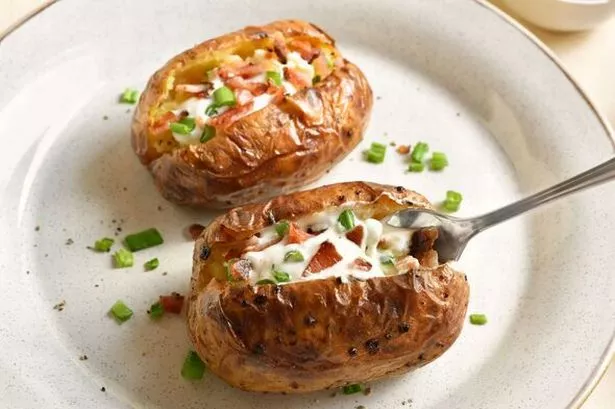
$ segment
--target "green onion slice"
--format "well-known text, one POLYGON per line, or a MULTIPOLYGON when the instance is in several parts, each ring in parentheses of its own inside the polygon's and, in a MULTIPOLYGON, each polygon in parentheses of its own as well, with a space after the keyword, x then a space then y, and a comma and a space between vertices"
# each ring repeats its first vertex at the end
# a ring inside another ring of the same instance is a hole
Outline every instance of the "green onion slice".
POLYGON ((149 315, 151 319, 156 320, 160 319, 164 314, 164 309, 160 302, 155 302, 157 303, 152 304, 149 311, 149 315))
POLYGON ((429 145, 426 143, 422 142, 418 142, 414 147, 412 152, 411 154, 411 158, 413 162, 418 162, 422 163, 424 159, 425 156, 429 150, 429 145))
POLYGON ((424 169, 424 164, 420 162, 411 162, 408 168, 408 171, 413 172, 422 172, 424 169))
POLYGON ((276 283, 276 282, 270 279, 262 279, 258 281, 257 280, 256 285, 271 285, 271 284, 275 285, 276 283))
POLYGON ((448 160, 445 154, 441 152, 434 152, 430 161, 430 169, 435 171, 439 171, 444 169, 448 164, 448 160))
POLYGON ((471 314, 469 317, 470 323, 474 325, 485 325, 487 322, 487 318, 485 314, 471 314))
POLYGON ((284 257, 284 261, 287 262, 300 262, 304 261, 304 257, 302 253, 300 251, 296 250, 291 250, 286 253, 284 257))
POLYGON ((150 271, 155 269, 159 266, 159 262, 158 258, 154 258, 144 263, 144 267, 146 271, 150 271))
POLYGON ((458 211, 461 203, 464 197, 459 193, 455 191, 446 191, 446 198, 443 204, 443 208, 449 212, 453 212, 458 211))
POLYGON ((348 210, 345 210, 340 214, 338 218, 338 222, 343 226, 346 231, 352 230, 354 228, 355 224, 355 218, 354 213, 350 210, 346 209, 348 210))
POLYGON ((281 271, 277 270, 273 270, 272 275, 278 284, 279 283, 284 282, 288 282, 290 281, 290 277, 288 273, 281 271))
POLYGON ((131 318, 134 312, 128 307, 126 305, 123 301, 119 300, 113 304, 110 310, 110 313, 120 325, 131 318))
POLYGON ((359 384, 350 384, 352 385, 347 385, 343 387, 342 392, 344 395, 348 395, 357 393, 362 391, 362 386, 359 384))
POLYGON ((384 265, 393 265, 394 263, 394 257, 390 255, 381 255, 380 258, 380 263, 384 265))
POLYGON ((276 71, 267 71, 265 75, 266 75, 266 79, 270 81, 274 84, 278 86, 282 86, 282 77, 280 73, 276 71))
POLYGON ((283 237, 288 233, 290 226, 289 222, 287 220, 283 220, 275 224, 275 229, 277 233, 280 237, 283 237))
POLYGON ((194 118, 187 117, 175 122, 170 123, 169 126, 172 132, 177 134, 186 135, 191 133, 195 128, 196 124, 194 118))
POLYGON ((312 84, 314 85, 320 82, 321 80, 322 79, 320 75, 315 75, 313 79, 312 80, 312 84))
POLYGON ((139 95, 139 91, 134 89, 128 88, 126 88, 120 97, 120 102, 123 103, 133 104, 137 102, 139 95))
POLYGON ((114 262, 116 268, 125 268, 132 267, 134 263, 134 258, 132 253, 124 248, 120 248, 119 250, 115 252, 113 256, 114 262))
POLYGON ((206 367, 202 360, 200 358, 195 351, 189 351, 185 359, 181 370, 181 374, 183 378, 190 380, 197 380, 202 379, 205 371, 206 367))
POLYGON ((214 91, 213 94, 214 103, 219 107, 224 106, 234 106, 236 103, 236 99, 234 94, 232 90, 226 86, 222 86, 214 91))
POLYGON ((111 248, 114 243, 114 239, 106 237, 96 241, 93 248, 92 249, 98 252, 109 252, 111 248))
POLYGON ((159 231, 155 228, 151 228, 146 230, 126 236, 125 243, 129 250, 133 251, 137 251, 141 250, 158 245, 162 244, 164 241, 159 231))
POLYGON ((202 143, 206 142, 212 139, 216 134, 216 128, 210 125, 205 125, 200 140, 201 144, 202 143))
POLYGON ((215 115, 219 112, 218 111, 219 106, 214 103, 211 103, 205 110, 205 114, 210 117, 215 115))
POLYGON ((377 164, 383 162, 385 158, 386 149, 386 145, 377 142, 373 142, 370 147, 370 149, 365 152, 366 159, 368 162, 377 164))

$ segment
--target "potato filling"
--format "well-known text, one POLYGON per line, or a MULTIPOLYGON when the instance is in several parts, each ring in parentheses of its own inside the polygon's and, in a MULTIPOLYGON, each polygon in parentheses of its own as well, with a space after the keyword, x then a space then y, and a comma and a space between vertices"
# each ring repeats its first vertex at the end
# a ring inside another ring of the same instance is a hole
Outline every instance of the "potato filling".
POLYGON ((270 104, 279 102, 286 96, 290 96, 303 89, 314 85, 330 74, 335 64, 336 57, 332 51, 320 49, 306 40, 292 40, 287 43, 278 38, 271 47, 257 48, 249 55, 230 54, 222 58, 218 65, 202 73, 202 79, 194 75, 180 75, 170 84, 173 101, 167 105, 154 127, 158 132, 165 132, 170 129, 174 140, 181 145, 205 143, 214 137, 218 128, 226 126, 243 117, 264 108, 270 104))
POLYGON ((262 231, 241 256, 228 262, 227 273, 229 280, 247 279, 253 284, 281 284, 299 281, 338 277, 344 280, 351 276, 363 280, 368 278, 400 274, 419 268, 419 261, 410 254, 412 241, 412 231, 390 226, 383 221, 370 218, 360 219, 349 208, 319 213, 295 222, 281 221, 262 231))

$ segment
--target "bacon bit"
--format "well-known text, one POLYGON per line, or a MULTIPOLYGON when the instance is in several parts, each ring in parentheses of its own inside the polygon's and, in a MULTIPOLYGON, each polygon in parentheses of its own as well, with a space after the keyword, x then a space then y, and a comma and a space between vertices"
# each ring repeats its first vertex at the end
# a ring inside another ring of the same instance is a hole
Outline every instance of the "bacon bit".
POLYGON ((249 277, 249 275, 252 270, 252 266, 249 260, 245 259, 240 259, 229 266, 229 274, 231 278, 235 281, 243 280, 249 277))
POLYGON ((210 119, 210 125, 215 126, 223 126, 232 123, 251 110, 253 106, 253 101, 252 101, 240 106, 232 108, 221 114, 210 119))
POLYGON ((357 270, 363 271, 367 271, 371 270, 372 266, 372 264, 365 260, 361 258, 356 258, 352 263, 350 267, 357 270))
POLYGON ((177 120, 177 116, 172 112, 169 111, 154 121, 151 126, 152 132, 155 135, 163 133, 169 129, 169 123, 177 120))
POLYGON ((285 41, 284 37, 281 33, 277 32, 273 34, 274 44, 273 50, 277 57, 279 61, 283 64, 287 64, 287 55, 289 51, 285 41))
POLYGON ((355 243, 357 246, 361 246, 364 234, 364 229, 362 225, 358 225, 360 226, 357 226, 352 230, 346 233, 346 238, 351 241, 355 243))
POLYGON ((288 235, 288 244, 299 244, 304 242, 312 236, 306 232, 302 230, 294 223, 290 223, 288 235))
POLYGON ((398 272, 403 273, 420 268, 420 265, 418 260, 414 257, 410 256, 407 256, 395 262, 395 266, 398 272))
POLYGON ((249 91, 244 89, 240 90, 238 90, 236 94, 237 100, 238 105, 243 105, 252 101, 254 98, 253 94, 249 91))
POLYGON ((269 85, 264 83, 253 82, 249 82, 244 79, 240 77, 233 77, 226 82, 227 86, 234 90, 246 90, 251 92, 254 96, 258 96, 268 91, 269 85))
POLYGON ((396 152, 400 154, 405 155, 409 153, 410 151, 410 146, 408 145, 401 145, 397 147, 396 152))
POLYGON ((205 226, 198 224, 194 223, 196 224, 191 224, 188 228, 188 232, 190 236, 193 240, 196 240, 201 234, 205 228, 205 226))
POLYGON ((327 60, 324 54, 320 54, 317 58, 316 57, 312 63, 312 64, 315 70, 315 74, 320 76, 321 78, 325 78, 331 71, 327 62, 327 60))
POLYGON ((308 87, 312 85, 310 78, 309 82, 306 75, 302 75, 295 70, 289 69, 288 67, 284 67, 284 78, 296 87, 300 89, 308 87))
POLYGON ((303 40, 293 40, 289 45, 291 49, 293 49, 299 53, 303 59, 311 63, 314 59, 320 55, 320 50, 314 47, 310 42, 303 40))
POLYGON ((178 293, 174 292, 170 295, 166 296, 160 296, 159 300, 165 312, 176 314, 180 314, 183 308, 184 301, 184 297, 178 293))
POLYGON ((314 256, 313 256, 308 265, 302 274, 304 277, 310 274, 315 274, 323 270, 332 266, 341 261, 342 257, 337 251, 334 245, 328 241, 324 241, 320 246, 318 250, 314 256))

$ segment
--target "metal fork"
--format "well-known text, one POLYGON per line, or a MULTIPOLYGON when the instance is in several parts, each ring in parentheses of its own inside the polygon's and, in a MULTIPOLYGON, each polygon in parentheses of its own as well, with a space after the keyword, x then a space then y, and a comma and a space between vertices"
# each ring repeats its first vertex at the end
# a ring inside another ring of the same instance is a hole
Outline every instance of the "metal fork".
POLYGON ((429 210, 409 209, 400 211, 392 215, 387 222, 391 226, 417 230, 433 226, 439 230, 439 237, 435 243, 434 249, 438 252, 440 261, 444 262, 459 259, 467 244, 474 236, 488 228, 550 202, 587 188, 615 179, 615 157, 605 162, 569 179, 523 199, 496 210, 477 217, 461 219, 429 210))

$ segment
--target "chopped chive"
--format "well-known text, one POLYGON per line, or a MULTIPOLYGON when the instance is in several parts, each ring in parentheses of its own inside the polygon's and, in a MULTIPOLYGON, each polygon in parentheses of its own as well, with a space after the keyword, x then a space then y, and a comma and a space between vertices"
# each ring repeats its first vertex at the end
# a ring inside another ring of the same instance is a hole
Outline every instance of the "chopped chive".
POLYGON ((320 75, 316 75, 312 80, 312 84, 314 85, 320 82, 321 81, 321 77, 320 75))
POLYGON ((152 304, 149 311, 149 315, 151 319, 156 320, 160 319, 164 314, 164 309, 160 302, 155 302, 157 303, 152 304))
POLYGON ((427 143, 422 142, 418 142, 414 147, 411 156, 412 161, 422 163, 423 161, 425 156, 429 150, 429 147, 427 143))
POLYGON ((424 169, 424 164, 420 162, 411 162, 408 168, 408 171, 413 172, 422 172, 424 169))
POLYGON ((128 88, 126 88, 120 97, 120 102, 123 103, 133 104, 137 102, 139 95, 139 91, 134 89, 128 88))
POLYGON ((158 258, 154 258, 144 263, 144 267, 146 271, 150 271, 155 269, 159 266, 159 262, 158 258))
POLYGON ((344 227, 344 229, 348 231, 353 229, 355 225, 355 218, 354 213, 350 210, 346 209, 348 210, 345 210, 340 214, 338 218, 338 222, 344 227))
POLYGON ((126 305, 123 301, 119 300, 113 304, 110 310, 111 315, 115 318, 118 323, 121 324, 131 318, 134 312, 128 307, 126 305))
POLYGON ((236 103, 236 99, 234 94, 232 90, 226 86, 222 86, 214 91, 213 94, 214 103, 219 107, 224 106, 234 106, 236 103))
POLYGON ((334 68, 334 57, 336 57, 332 54, 326 54, 326 59, 328 68, 330 69, 334 68))
POLYGON ((381 255, 380 258, 380 263, 384 265, 393 265, 394 263, 394 257, 390 255, 381 255))
POLYGON ((287 262, 300 262, 304 261, 304 257, 302 253, 299 251, 295 250, 291 250, 286 253, 284 257, 284 261, 287 262))
POLYGON ((171 131, 178 134, 185 135, 190 134, 195 128, 196 124, 194 118, 187 117, 175 122, 169 124, 171 131))
POLYGON ((205 371, 206 367, 202 360, 200 358, 195 351, 189 351, 184 361, 181 371, 181 376, 186 379, 191 380, 197 380, 202 379, 205 371))
POLYGON ((290 227, 289 222, 285 220, 283 220, 275 224, 275 229, 277 233, 280 237, 284 237, 288 232, 290 227))
POLYGON ((132 267, 134 263, 134 258, 132 253, 124 248, 120 248, 119 250, 115 252, 113 256, 115 268, 125 268, 132 267))
POLYGON ((161 235, 156 228, 151 228, 146 230, 126 236, 125 243, 129 250, 133 251, 137 251, 141 250, 158 245, 162 244, 164 241, 161 235))
POLYGON ((277 270, 273 270, 272 275, 277 283, 285 282, 289 282, 290 281, 290 277, 288 273, 281 271, 277 270))
POLYGON ((266 74, 266 79, 271 81, 274 85, 281 86, 282 84, 282 78, 280 73, 276 71, 267 71, 266 74))
POLYGON ((345 395, 349 395, 357 393, 362 391, 363 387, 359 384, 350 384, 352 385, 347 385, 343 387, 342 392, 345 395))
POLYGON ((276 282, 270 279, 262 279, 258 281, 257 280, 256 285, 267 285, 276 284, 276 282))
POLYGON ((452 212, 458 211, 463 198, 461 194, 455 191, 446 191, 446 198, 442 205, 445 210, 452 212))
POLYGON ((205 125, 200 140, 201 143, 204 143, 208 141, 213 138, 216 134, 216 128, 210 125, 205 125))
POLYGON ((114 239, 105 237, 95 242, 94 247, 89 247, 95 251, 100 252, 109 252, 111 248, 114 243, 114 239))
POLYGON ((430 161, 430 169, 435 171, 439 171, 444 169, 448 165, 448 161, 447 157, 444 153, 440 152, 433 152, 432 157, 430 161))
POLYGON ((487 322, 487 318, 485 314, 471 314, 469 317, 470 323, 474 325, 485 325, 487 322))

